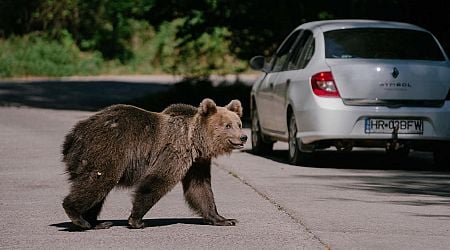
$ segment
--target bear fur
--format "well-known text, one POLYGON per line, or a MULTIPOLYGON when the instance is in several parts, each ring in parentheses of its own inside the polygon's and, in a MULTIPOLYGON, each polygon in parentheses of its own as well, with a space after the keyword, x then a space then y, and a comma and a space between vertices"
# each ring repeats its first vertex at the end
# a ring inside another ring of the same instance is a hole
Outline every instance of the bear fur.
POLYGON ((105 228, 112 226, 110 222, 98 223, 97 218, 107 195, 115 186, 134 188, 133 206, 128 222, 130 228, 144 228, 142 218, 155 203, 181 181, 186 200, 190 207, 208 223, 214 225, 235 225, 236 220, 223 218, 217 211, 211 186, 211 159, 221 155, 231 153, 233 149, 241 149, 248 138, 242 131, 242 106, 238 100, 234 100, 224 107, 219 107, 210 99, 204 99, 197 108, 189 105, 173 104, 160 113, 152 112, 128 105, 113 105, 76 124, 74 128, 66 135, 62 150, 63 158, 71 185, 70 192, 62 203, 66 213, 73 223, 82 229, 105 228))

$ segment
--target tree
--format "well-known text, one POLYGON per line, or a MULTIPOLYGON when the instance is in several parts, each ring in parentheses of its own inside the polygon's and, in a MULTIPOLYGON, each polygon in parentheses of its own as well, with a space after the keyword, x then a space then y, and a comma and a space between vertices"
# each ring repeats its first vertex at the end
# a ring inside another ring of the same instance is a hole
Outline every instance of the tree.
POLYGON ((247 60, 251 57, 258 54, 270 55, 286 35, 295 27, 305 22, 326 19, 358 18, 403 21, 413 23, 428 29, 436 35, 448 52, 450 47, 450 27, 448 23, 448 15, 450 8, 446 0, 415 1, 401 0, 302 0, 282 0, 276 1, 265 0, 111 0, 0 0, 0 37, 7 37, 13 34, 23 34, 34 31, 43 31, 57 38, 65 30, 71 34, 82 50, 100 50, 105 58, 118 58, 125 61, 132 56, 129 50, 130 39, 135 31, 132 24, 136 20, 148 22, 152 26, 158 28, 161 24, 178 20, 184 20, 177 33, 177 49, 192 49, 192 42, 206 36, 213 36, 220 31, 231 52, 239 58, 247 60))
POLYGON ((450 8, 446 0, 417 1, 399 0, 344 0, 340 1, 328 0, 281 0, 276 2, 269 0, 250 1, 232 0, 156 0, 154 5, 145 16, 152 23, 157 23, 163 20, 169 20, 185 16, 188 20, 180 30, 178 36, 186 42, 193 40, 205 33, 209 32, 216 27, 225 27, 231 32, 230 41, 231 50, 239 57, 246 60, 257 54, 270 55, 283 38, 295 27, 305 22, 326 19, 346 19, 351 18, 374 19, 409 22, 427 28, 437 36, 447 50, 450 48, 450 26, 447 25, 450 8))

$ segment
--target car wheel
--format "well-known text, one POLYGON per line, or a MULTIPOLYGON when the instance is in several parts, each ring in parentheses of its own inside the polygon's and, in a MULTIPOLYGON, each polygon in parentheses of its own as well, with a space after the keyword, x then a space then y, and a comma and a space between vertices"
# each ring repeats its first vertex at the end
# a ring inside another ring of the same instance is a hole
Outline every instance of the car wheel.
POLYGON ((290 115, 289 124, 289 129, 288 127, 289 135, 289 142, 288 140, 289 148, 288 152, 289 156, 289 162, 292 164, 297 165, 301 163, 306 163, 310 161, 312 156, 312 153, 302 152, 300 149, 300 145, 298 145, 299 142, 296 137, 297 131, 297 126, 295 118, 293 114, 290 115))
POLYGON ((274 142, 266 142, 264 136, 261 131, 258 117, 256 108, 252 110, 251 125, 251 131, 252 151, 256 154, 264 154, 269 153, 272 151, 274 142))

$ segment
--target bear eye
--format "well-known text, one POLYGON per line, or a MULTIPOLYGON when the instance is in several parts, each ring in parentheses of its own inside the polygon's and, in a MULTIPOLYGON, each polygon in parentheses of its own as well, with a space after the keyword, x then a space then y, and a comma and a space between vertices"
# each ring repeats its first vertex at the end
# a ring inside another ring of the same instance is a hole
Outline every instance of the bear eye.
POLYGON ((226 124, 226 128, 229 129, 233 128, 232 127, 232 125, 230 124, 226 124))

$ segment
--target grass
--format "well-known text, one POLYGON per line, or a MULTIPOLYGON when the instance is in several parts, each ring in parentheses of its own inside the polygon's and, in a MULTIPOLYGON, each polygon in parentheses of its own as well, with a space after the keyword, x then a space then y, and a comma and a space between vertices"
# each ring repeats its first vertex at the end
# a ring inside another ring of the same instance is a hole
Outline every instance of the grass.
POLYGON ((65 42, 60 42, 48 39, 44 36, 39 34, 32 34, 20 37, 12 37, 6 40, 0 40, 0 77, 27 76, 56 76, 79 75, 94 75, 100 72, 103 61, 102 57, 97 53, 83 53, 76 47, 74 43, 69 40, 65 42))
POLYGON ((183 75, 190 77, 202 77, 212 74, 232 74, 244 72, 247 68, 247 64, 233 56, 228 47, 229 43, 227 39, 231 34, 224 28, 214 30, 210 33, 206 33, 197 39, 178 47, 183 42, 176 36, 179 26, 186 20, 178 19, 171 22, 164 22, 158 29, 137 21, 133 23, 133 35, 127 44, 127 50, 132 56, 125 60, 113 59, 107 60, 103 58, 100 52, 94 50, 82 52, 70 35, 66 30, 58 39, 52 39, 45 33, 36 32, 21 36, 15 36, 4 39, 0 38, 0 77, 46 76, 57 77, 64 76, 110 74, 114 75, 129 74, 162 74, 160 73, 183 75))

